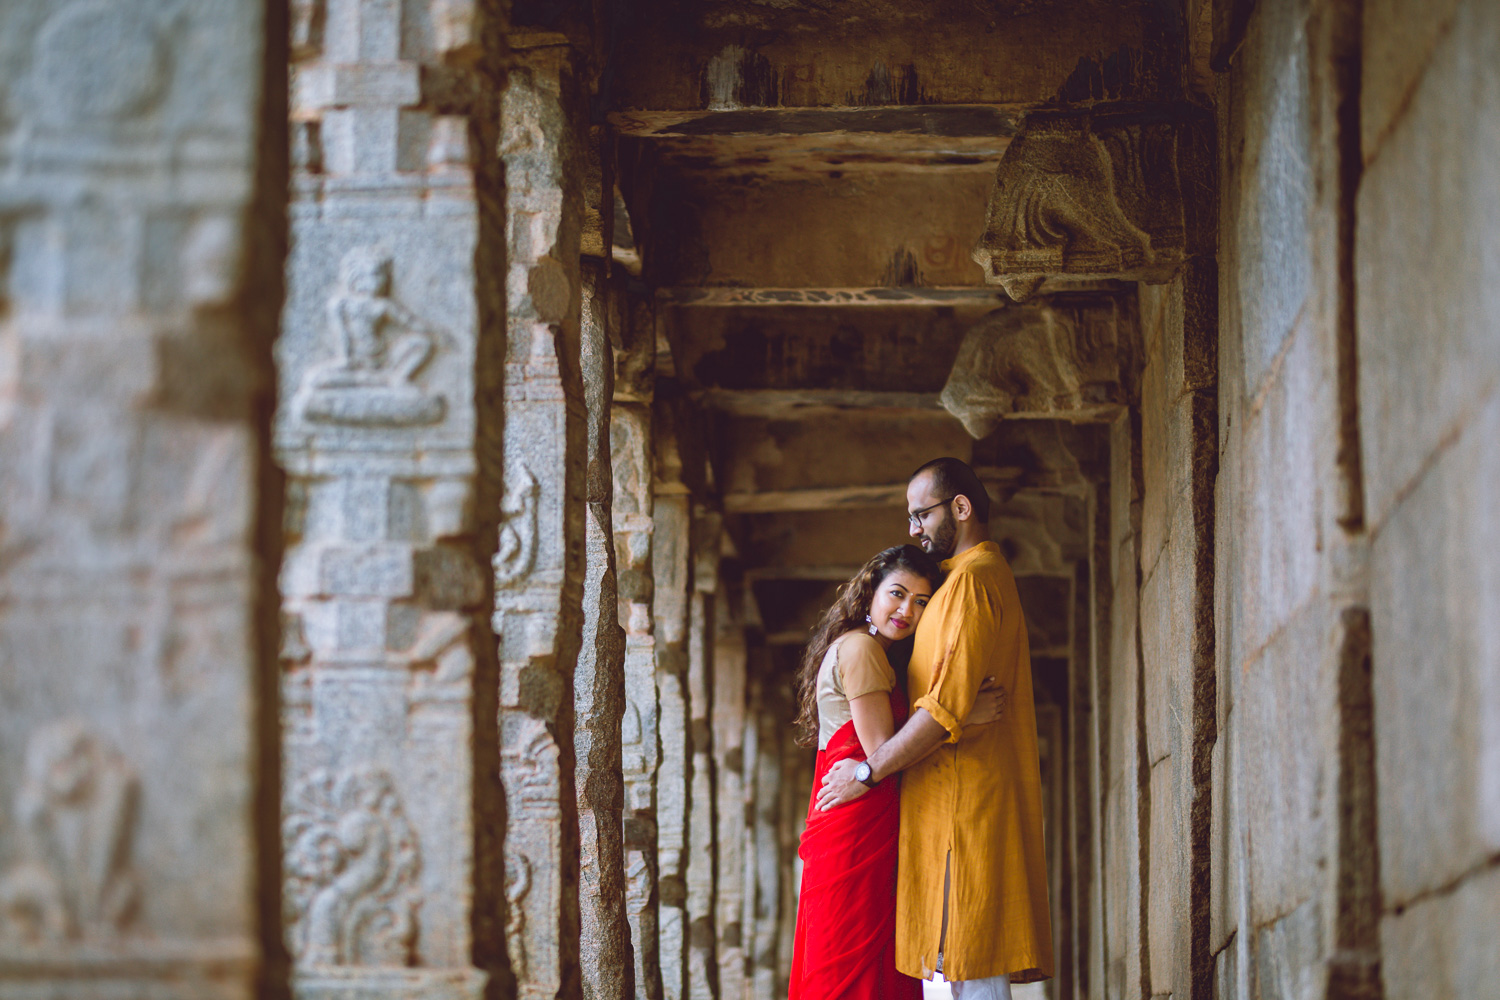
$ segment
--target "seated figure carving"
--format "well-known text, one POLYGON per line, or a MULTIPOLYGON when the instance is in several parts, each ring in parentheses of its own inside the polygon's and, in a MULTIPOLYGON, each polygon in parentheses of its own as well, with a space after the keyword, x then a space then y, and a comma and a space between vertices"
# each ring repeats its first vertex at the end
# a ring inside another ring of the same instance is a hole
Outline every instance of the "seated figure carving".
POLYGON ((446 403, 441 396, 425 391, 414 378, 432 357, 437 338, 416 315, 391 296, 391 258, 369 247, 358 247, 346 254, 340 266, 340 289, 328 302, 328 322, 338 353, 333 361, 309 369, 304 385, 302 412, 308 420, 342 424, 400 426, 436 423, 444 417, 446 403))

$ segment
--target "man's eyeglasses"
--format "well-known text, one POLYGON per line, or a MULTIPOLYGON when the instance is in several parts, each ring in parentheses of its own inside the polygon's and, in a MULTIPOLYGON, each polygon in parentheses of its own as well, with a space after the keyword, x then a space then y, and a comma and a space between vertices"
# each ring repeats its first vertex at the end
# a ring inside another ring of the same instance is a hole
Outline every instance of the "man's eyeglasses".
POLYGON ((908 515, 908 520, 912 527, 921 527, 923 514, 938 507, 951 502, 954 498, 950 497, 927 507, 922 508, 908 515))

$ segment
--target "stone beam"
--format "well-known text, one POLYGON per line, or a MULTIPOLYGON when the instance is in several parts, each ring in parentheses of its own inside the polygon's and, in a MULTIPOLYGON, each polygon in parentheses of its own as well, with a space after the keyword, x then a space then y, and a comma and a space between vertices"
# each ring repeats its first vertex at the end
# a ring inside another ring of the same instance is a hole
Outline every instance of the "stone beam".
POLYGON ((0 995, 10 998, 229 1000, 284 996, 286 969, 274 874, 279 870, 276 571, 281 559, 282 483, 270 459, 273 358, 285 247, 287 59, 275 5, 253 0, 184 5, 148 0, 129 4, 0 3, 0 89, 8 98, 0 131, 0 457, 0 995))
POLYGON ((283 570, 284 898, 299 998, 477 998, 504 961, 498 934, 475 914, 499 907, 502 888, 493 864, 503 803, 493 773, 497 722, 475 706, 493 702, 496 650, 487 623, 500 501, 500 461, 482 437, 497 423, 504 304, 498 276, 482 264, 503 259, 503 226, 494 199, 477 199, 476 185, 497 182, 493 122, 440 110, 418 85, 461 62, 480 105, 494 98, 495 52, 481 52, 472 19, 439 24, 403 19, 400 6, 379 0, 299 6, 293 32, 297 55, 291 255, 279 358, 278 456, 288 473, 288 552, 283 570))
POLYGON ((997 310, 970 329, 965 336, 939 400, 962 424, 975 439, 986 438, 1007 418, 1062 418, 1077 421, 1109 421, 1122 412, 1126 403, 1130 344, 1122 341, 1119 322, 1080 323, 1078 317, 1044 306, 1037 308, 1006 308, 997 310))
MULTIPOLYGON (((788 512, 893 507, 905 507, 906 482, 882 485, 776 490, 724 494, 723 502, 726 513, 751 514, 772 514, 788 512)), ((1046 473, 1017 468, 1002 470, 985 470, 980 479, 993 497, 1010 497, 1023 490, 1045 493, 1078 493, 1083 485, 1046 473)))
POLYGON ((975 286, 925 287, 744 288, 739 287, 698 286, 661 288, 657 292, 658 300, 670 305, 704 307, 793 306, 906 306, 921 307, 976 303, 1003 303, 1004 293, 988 287, 975 286))
POLYGON ((897 413, 908 412, 934 413, 942 411, 937 393, 876 392, 852 390, 734 390, 714 389, 697 392, 694 397, 706 409, 734 416, 781 419, 821 415, 836 412, 884 411, 897 413))
POLYGON ((1214 133, 1208 113, 1191 106, 1100 105, 1085 111, 1049 110, 1030 113, 1001 159, 990 195, 984 231, 974 248, 973 257, 984 269, 986 282, 1001 285, 1014 300, 1025 300, 1057 279, 1100 278, 1165 283, 1190 256, 1214 252, 1213 206, 1203 199, 1214 168, 1214 133))
POLYGON ((651 139, 726 136, 757 136, 783 138, 811 136, 825 142, 830 137, 865 134, 892 137, 921 137, 929 141, 983 139, 993 142, 1014 136, 1030 106, 1010 104, 949 104, 869 107, 801 107, 717 108, 706 110, 631 110, 611 112, 607 118, 620 135, 651 139))

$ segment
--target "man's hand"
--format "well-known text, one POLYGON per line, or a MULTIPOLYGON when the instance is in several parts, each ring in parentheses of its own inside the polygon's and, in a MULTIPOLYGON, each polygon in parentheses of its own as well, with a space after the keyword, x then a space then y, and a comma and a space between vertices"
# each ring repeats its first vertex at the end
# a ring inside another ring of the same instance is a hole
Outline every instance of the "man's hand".
POLYGON ((985 725, 999 721, 1003 717, 1005 690, 998 685, 993 677, 986 677, 977 695, 971 711, 964 721, 964 727, 985 725))
POLYGON ((853 777, 858 762, 846 758, 834 764, 825 775, 817 800, 817 808, 821 813, 854 801, 871 789, 853 777))

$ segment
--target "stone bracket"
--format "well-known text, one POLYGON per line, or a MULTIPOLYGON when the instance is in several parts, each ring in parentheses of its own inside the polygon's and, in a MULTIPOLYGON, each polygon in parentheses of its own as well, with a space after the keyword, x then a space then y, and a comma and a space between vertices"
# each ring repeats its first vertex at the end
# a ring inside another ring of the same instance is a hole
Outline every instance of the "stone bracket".
POLYGON ((1015 301, 1023 301, 1047 285, 1059 289, 1079 280, 1114 279, 1162 283, 1193 254, 1213 251, 1212 204, 1195 193, 1209 191, 1214 164, 1212 120, 1204 110, 1188 105, 1100 105, 1086 110, 1048 110, 1031 112, 1001 159, 989 199, 985 229, 972 254, 990 284, 1000 284, 1015 301))

